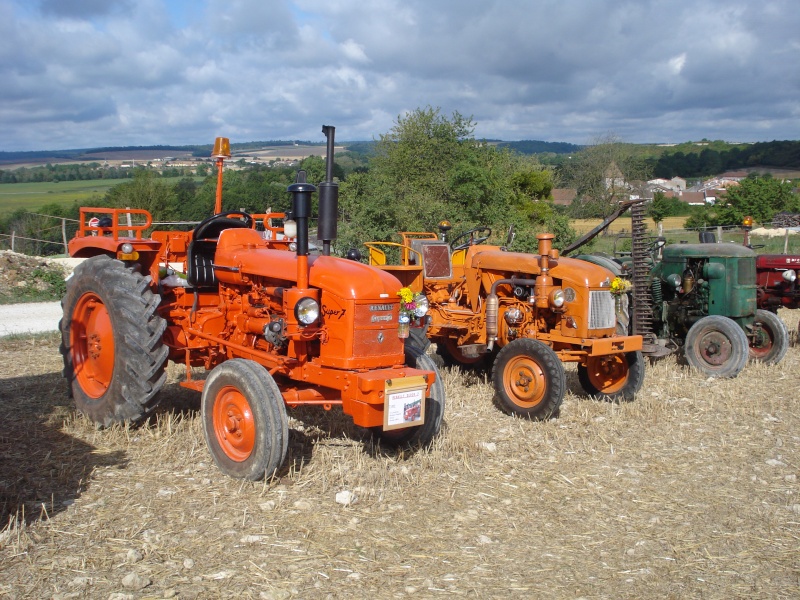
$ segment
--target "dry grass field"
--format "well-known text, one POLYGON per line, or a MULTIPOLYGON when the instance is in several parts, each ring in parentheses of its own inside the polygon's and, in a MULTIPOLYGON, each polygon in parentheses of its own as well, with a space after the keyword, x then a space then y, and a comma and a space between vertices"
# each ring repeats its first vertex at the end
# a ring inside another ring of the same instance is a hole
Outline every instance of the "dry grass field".
MULTIPOLYGON (((569 223, 579 235, 587 232, 601 223, 602 219, 573 219, 569 223)), ((631 232, 631 218, 629 213, 620 217, 610 224, 607 230, 610 233, 631 232)), ((667 217, 662 221, 664 230, 676 230, 684 228, 684 223, 688 217, 682 216, 677 217, 667 217)), ((657 226, 650 217, 644 219, 648 231, 653 232, 658 230, 657 226)))
POLYGON ((73 410, 62 378, 57 336, 0 338, 0 396, 4 417, 0 424, 0 597, 15 598, 512 598, 800 598, 800 440, 798 312, 780 311, 793 333, 785 361, 772 367, 751 364, 737 380, 710 380, 668 358, 649 366, 643 390, 633 402, 620 405, 593 400, 581 394, 575 370, 568 368, 569 391, 558 419, 533 423, 503 414, 492 404, 492 388, 479 373, 443 370, 448 397, 444 432, 429 451, 398 453, 385 450, 334 411, 292 411, 289 460, 277 480, 253 484, 227 478, 216 469, 206 449, 197 412, 200 397, 176 385, 182 370, 173 367, 157 419, 146 427, 97 430, 73 410), (354 502, 342 504, 340 492, 351 492, 354 502))

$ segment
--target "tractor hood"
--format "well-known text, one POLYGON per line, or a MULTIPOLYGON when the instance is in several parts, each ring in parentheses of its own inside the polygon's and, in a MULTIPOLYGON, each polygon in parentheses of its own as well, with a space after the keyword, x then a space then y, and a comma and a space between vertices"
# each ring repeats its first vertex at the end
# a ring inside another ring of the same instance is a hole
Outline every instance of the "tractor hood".
POLYGON ((731 257, 744 257, 755 256, 754 251, 744 246, 732 243, 720 243, 716 244, 704 243, 696 244, 674 244, 668 245, 663 248, 663 260, 667 262, 675 262, 687 258, 700 258, 700 259, 712 257, 726 258, 731 257))
MULTIPOLYGON (((277 286, 294 284, 297 280, 297 255, 291 251, 267 248, 267 243, 256 231, 249 229, 232 229, 223 231, 220 236, 214 261, 215 273, 220 282, 239 285, 258 277, 270 281, 269 285, 277 286)), ((388 273, 367 265, 338 257, 312 255, 308 257, 310 286, 322 289, 345 299, 360 299, 395 298, 401 286, 397 278, 388 273)))
MULTIPOLYGON (((516 252, 509 252, 489 247, 483 249, 479 246, 475 246, 476 252, 472 257, 470 264, 471 268, 502 273, 504 277, 532 278, 540 274, 539 255, 516 252)), ((604 267, 581 260, 567 257, 560 257, 556 260, 551 259, 550 276, 576 286, 597 288, 603 284, 608 285, 614 278, 614 274, 604 267)))

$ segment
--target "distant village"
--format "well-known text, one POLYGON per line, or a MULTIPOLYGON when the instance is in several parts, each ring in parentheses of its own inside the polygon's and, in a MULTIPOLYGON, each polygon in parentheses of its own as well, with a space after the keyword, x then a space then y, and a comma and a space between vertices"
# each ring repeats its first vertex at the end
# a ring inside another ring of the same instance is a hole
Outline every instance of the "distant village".
MULTIPOLYGON (((612 165, 606 173, 605 180, 606 189, 613 187, 625 191, 624 195, 632 199, 644 198, 651 201, 657 192, 662 192, 666 198, 677 198, 688 205, 694 206, 713 205, 726 194, 726 190, 733 186, 738 186, 741 180, 747 178, 748 173, 744 171, 732 171, 707 179, 688 188, 686 179, 679 177, 674 177, 670 180, 657 178, 643 182, 628 182, 624 180, 622 174, 616 166, 612 165)), ((577 195, 577 190, 573 188, 557 188, 552 191, 554 204, 568 207, 575 199, 577 195)))

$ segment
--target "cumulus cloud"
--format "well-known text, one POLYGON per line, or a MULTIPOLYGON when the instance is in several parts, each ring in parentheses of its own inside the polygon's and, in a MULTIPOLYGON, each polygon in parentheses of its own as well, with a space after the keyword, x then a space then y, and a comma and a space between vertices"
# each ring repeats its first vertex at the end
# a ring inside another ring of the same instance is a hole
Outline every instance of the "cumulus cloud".
POLYGON ((703 138, 745 141, 800 138, 800 15, 792 0, 681 0, 620 3, 609 0, 443 0, 433 3, 421 0, 125 0, 114 2, 91 0, 0 0, 0 76, 4 84, 4 101, 0 104, 1 150, 50 149, 113 145, 207 143, 220 134, 239 141, 274 139, 321 139, 320 124, 336 124, 338 139, 372 139, 390 130, 398 114, 427 105, 473 117, 479 138, 538 139, 584 143, 609 130, 632 142, 682 141, 703 138))

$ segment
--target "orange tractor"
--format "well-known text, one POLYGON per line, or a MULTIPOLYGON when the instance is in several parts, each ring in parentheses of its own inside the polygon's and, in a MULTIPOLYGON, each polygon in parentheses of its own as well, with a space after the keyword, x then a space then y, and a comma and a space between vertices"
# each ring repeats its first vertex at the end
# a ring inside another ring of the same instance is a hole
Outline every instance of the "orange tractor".
POLYGON ((492 231, 487 227, 473 229, 447 242, 446 236, 451 227, 447 221, 440 223, 440 235, 430 232, 400 232, 401 242, 366 242, 368 263, 393 274, 413 292, 422 292, 430 308, 410 336, 422 350, 432 341, 446 364, 492 366, 492 378, 500 405, 512 413, 535 418, 546 418, 558 411, 566 388, 563 362, 576 362, 580 384, 587 393, 615 400, 630 400, 641 387, 644 376, 641 336, 617 335, 611 271, 579 260, 560 257, 557 249, 552 248, 553 234, 538 234, 538 255, 507 251, 514 235, 511 231, 505 247, 486 245, 492 231))
POLYGON ((332 177, 334 127, 322 127, 328 141, 326 181, 319 185, 321 255, 310 255, 308 235, 312 193, 318 188, 306 182, 303 171, 288 189, 292 196, 292 220, 281 214, 254 215, 221 210, 223 160, 231 155, 227 138, 218 138, 214 152, 219 170, 215 213, 190 231, 155 231, 145 238, 153 220, 145 210, 81 208, 80 228, 69 244, 70 256, 87 258, 68 281, 61 324, 64 373, 79 410, 103 426, 122 421, 141 421, 153 412, 166 379, 167 360, 185 365, 184 387, 202 392, 201 412, 205 438, 217 466, 228 475, 252 480, 272 475, 283 464, 288 450, 287 406, 318 405, 328 410, 337 404, 359 426, 371 429, 381 440, 391 444, 427 444, 440 432, 446 397, 434 361, 398 336, 400 281, 384 271, 330 255, 330 243, 336 236, 338 188, 332 177), (193 366, 210 371, 206 379, 193 378, 193 366))

